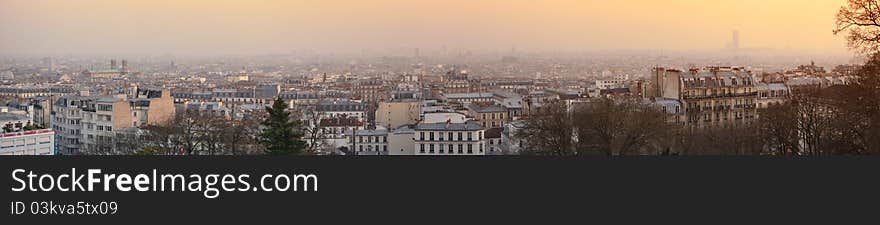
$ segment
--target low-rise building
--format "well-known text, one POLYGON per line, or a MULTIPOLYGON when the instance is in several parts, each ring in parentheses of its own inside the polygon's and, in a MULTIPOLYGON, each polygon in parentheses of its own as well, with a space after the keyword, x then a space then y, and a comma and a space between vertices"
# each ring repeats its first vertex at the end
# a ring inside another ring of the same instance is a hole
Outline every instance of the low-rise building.
POLYGON ((500 105, 488 105, 472 104, 467 106, 468 111, 468 115, 473 118, 485 128, 491 128, 502 127, 506 123, 510 121, 510 117, 508 115, 508 110, 500 105))
POLYGON ((39 129, 37 130, 26 130, 0 133, 0 155, 55 155, 54 132, 50 129, 39 129))
POLYGON ((476 122, 472 121, 468 121, 463 123, 421 123, 415 126, 414 140, 415 150, 415 155, 485 155, 484 128, 476 122))

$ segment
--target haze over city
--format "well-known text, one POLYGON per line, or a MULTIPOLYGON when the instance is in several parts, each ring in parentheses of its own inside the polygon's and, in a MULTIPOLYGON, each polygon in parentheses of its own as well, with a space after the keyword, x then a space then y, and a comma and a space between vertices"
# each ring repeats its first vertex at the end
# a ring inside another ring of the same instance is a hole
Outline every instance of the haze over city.
POLYGON ((404 0, 347 1, 277 0, 243 1, 219 0, 133 0, 127 1, 93 0, 62 1, 46 0, 1 0, 0 5, 0 54, 50 55, 83 54, 169 54, 192 55, 243 54, 285 54, 304 51, 323 53, 359 53, 365 51, 400 51, 410 55, 413 48, 419 48, 427 55, 445 48, 484 52, 519 50, 523 52, 637 50, 660 51, 712 51, 724 49, 735 29, 740 32, 741 48, 794 51, 815 54, 848 54, 843 37, 832 35, 834 15, 844 2, 839 0, 713 0, 631 0, 619 1, 565 0, 538 1, 516 0, 491 1, 439 0, 410 1, 404 0))

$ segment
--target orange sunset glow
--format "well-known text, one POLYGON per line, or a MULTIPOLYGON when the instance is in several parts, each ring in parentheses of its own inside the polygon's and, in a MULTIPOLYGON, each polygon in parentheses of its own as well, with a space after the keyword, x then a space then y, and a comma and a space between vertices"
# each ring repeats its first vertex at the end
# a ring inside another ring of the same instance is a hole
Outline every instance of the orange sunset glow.
POLYGON ((844 1, 837 0, 636 0, 609 1, 599 0, 417 0, 253 0, 79 0, 73 1, 51 0, 1 0, 0 5, 0 49, 15 53, 232 53, 269 53, 305 49, 333 52, 356 51, 368 48, 439 48, 443 46, 481 50, 506 49, 516 45, 519 49, 536 51, 566 49, 596 50, 637 49, 688 50, 710 50, 723 48, 734 30, 739 30, 744 48, 784 49, 838 53, 846 52, 845 41, 831 33, 834 15, 844 1))

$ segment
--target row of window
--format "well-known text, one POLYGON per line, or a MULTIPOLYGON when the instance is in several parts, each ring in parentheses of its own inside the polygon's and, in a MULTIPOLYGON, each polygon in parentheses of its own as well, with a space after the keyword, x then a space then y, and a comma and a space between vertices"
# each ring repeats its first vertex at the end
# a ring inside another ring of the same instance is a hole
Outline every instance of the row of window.
POLYGON ((501 119, 505 119, 504 113, 484 113, 481 116, 482 120, 487 120, 487 115, 487 114, 491 116, 488 116, 492 120, 501 119))
POLYGON ((94 126, 93 124, 86 124, 86 129, 90 130, 94 130, 95 127, 97 127, 97 129, 95 130, 102 131, 113 131, 113 130, 112 126, 104 126, 100 125, 94 126))
MULTIPOLYGON (((366 149, 364 145, 358 145, 358 150, 359 152, 370 151, 375 151, 379 149, 380 149, 379 145, 366 146, 366 149)), ((382 152, 386 152, 388 151, 387 146, 388 145, 383 145, 381 146, 382 152)))
MULTIPOLYGON (((424 141, 442 141, 446 140, 451 141, 457 140, 455 138, 456 136, 458 141, 463 141, 465 140, 469 141, 473 141, 474 137, 473 136, 473 132, 424 132, 419 132, 419 139, 417 140, 424 141), (466 133, 466 139, 464 137, 466 133), (426 133, 427 133, 427 139, 426 138, 426 133)), ((483 140, 483 132, 477 132, 478 134, 477 140, 483 140)))
MULTIPOLYGON (((424 153, 433 154, 438 153, 442 154, 446 153, 451 154, 455 154, 456 150, 458 154, 465 154, 465 150, 469 154, 473 154, 474 152, 473 144, 458 144, 456 149, 456 145, 452 144, 445 145, 443 144, 419 144, 419 153, 426 154, 424 153), (445 147, 448 146, 448 148, 445 147)), ((478 152, 483 154, 483 145, 479 143, 478 148, 478 152)))
POLYGON ((387 138, 384 136, 366 136, 367 137, 365 140, 364 136, 358 136, 358 142, 360 143, 364 143, 366 139, 366 141, 367 143, 371 143, 375 142, 380 143, 387 143, 387 138))

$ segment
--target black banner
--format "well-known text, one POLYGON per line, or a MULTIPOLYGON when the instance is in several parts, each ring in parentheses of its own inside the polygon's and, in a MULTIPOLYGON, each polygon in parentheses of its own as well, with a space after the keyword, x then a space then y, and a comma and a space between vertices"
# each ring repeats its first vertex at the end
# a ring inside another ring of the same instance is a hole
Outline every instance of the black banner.
POLYGON ((423 223, 529 222, 541 224, 597 220, 643 223, 689 221, 712 223, 718 221, 750 223, 810 221, 837 224, 870 217, 878 210, 880 158, 664 158, 646 157, 622 158, 466 157, 151 157, 111 156, 107 157, 0 157, 3 209, 1 221, 15 221, 7 224, 88 223, 124 224, 132 222, 170 224, 191 220, 200 224, 268 221, 339 223, 345 222, 366 223, 392 222, 418 224, 423 223), (153 184, 164 175, 181 174, 196 188, 185 190, 179 184, 174 192, 153 184), (87 191, 89 169, 100 169, 92 191, 87 191), (82 189, 70 190, 77 176, 81 176, 82 189), (223 191, 224 178, 231 191, 223 191), (219 191, 206 194, 207 186, 219 191), (770 215, 771 220, 757 218, 770 215))

